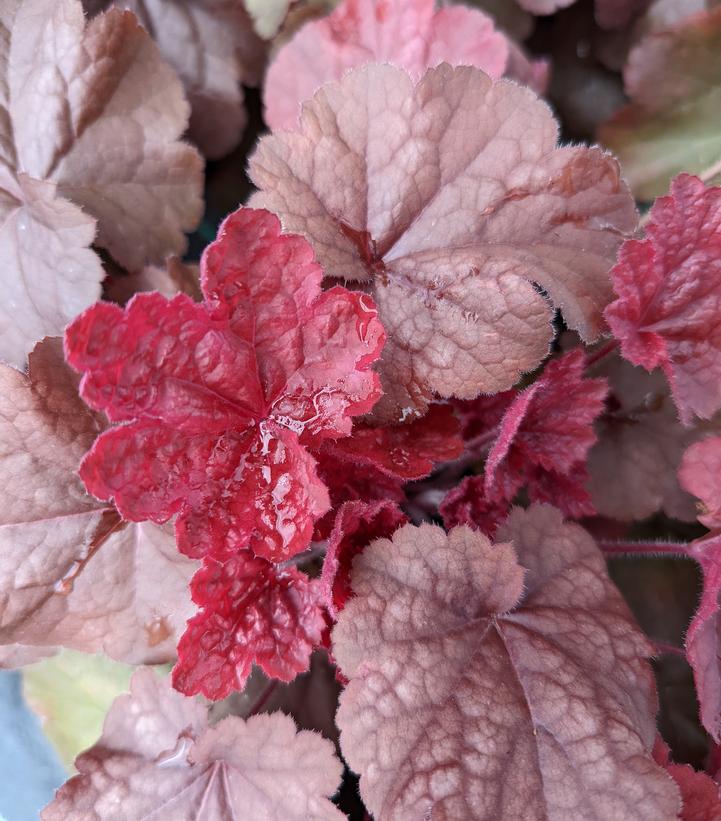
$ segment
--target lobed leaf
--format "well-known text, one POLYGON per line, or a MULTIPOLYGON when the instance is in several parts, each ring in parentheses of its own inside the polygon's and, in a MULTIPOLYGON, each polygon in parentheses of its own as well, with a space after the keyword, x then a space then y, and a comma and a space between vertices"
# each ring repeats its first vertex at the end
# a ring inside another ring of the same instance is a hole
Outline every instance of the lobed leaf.
POLYGON ((206 707, 173 691, 168 683, 157 678, 152 671, 144 667, 133 675, 130 694, 119 697, 109 710, 100 740, 75 761, 79 774, 67 781, 41 815, 43 821, 79 821, 91 818, 101 821, 121 821, 152 816, 175 821, 188 821, 199 818, 247 817, 284 821, 307 819, 338 819, 343 817, 327 798, 336 790, 343 769, 333 753, 332 743, 309 731, 296 732, 292 720, 281 714, 253 716, 246 721, 231 715, 209 728, 206 707))
POLYGON ((373 295, 389 338, 381 365, 385 395, 375 414, 387 422, 422 414, 434 393, 465 398, 506 389, 545 357, 551 337, 551 300, 563 309, 566 321, 590 341, 601 331, 601 312, 611 297, 607 274, 624 234, 635 226, 635 209, 613 158, 594 148, 557 148, 557 128, 548 108, 527 89, 505 81, 494 82, 478 69, 443 66, 429 70, 416 85, 404 71, 388 65, 372 65, 349 72, 340 82, 327 85, 304 107, 299 133, 282 132, 262 138, 250 162, 250 175, 260 189, 251 202, 277 212, 286 228, 307 236, 328 276, 359 284, 373 295), (547 292, 548 299, 531 284, 536 282, 547 292))
POLYGON ((351 680, 341 697, 337 719, 344 758, 361 775, 360 792, 369 810, 381 818, 408 819, 429 815, 451 818, 508 819, 623 818, 676 819, 681 806, 675 784, 651 758, 657 707, 652 673, 646 659, 652 649, 633 622, 621 596, 609 581, 602 555, 586 531, 564 523, 558 510, 536 505, 527 511, 516 510, 499 532, 496 546, 481 534, 460 526, 446 535, 440 528, 407 526, 367 547, 354 562, 352 585, 356 596, 346 604, 333 631, 333 650, 343 673, 351 680))
POLYGON ((628 240, 622 247, 612 277, 617 299, 606 309, 605 316, 615 336, 620 340, 622 356, 650 371, 660 366, 668 380, 683 424, 689 424, 694 414, 706 420, 721 408, 721 331, 715 320, 721 298, 721 188, 705 186, 699 179, 684 173, 673 181, 669 194, 657 200, 651 210, 644 240, 628 240))

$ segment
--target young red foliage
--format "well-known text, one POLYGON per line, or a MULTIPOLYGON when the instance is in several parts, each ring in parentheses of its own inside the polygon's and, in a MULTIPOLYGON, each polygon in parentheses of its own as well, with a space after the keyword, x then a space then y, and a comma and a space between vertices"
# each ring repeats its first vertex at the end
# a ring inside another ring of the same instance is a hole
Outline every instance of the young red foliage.
POLYGON ((431 472, 435 464, 456 459, 463 451, 459 422, 450 406, 433 404, 425 416, 406 423, 378 426, 356 421, 351 437, 325 442, 319 450, 313 453, 318 463, 318 474, 330 491, 331 509, 316 526, 315 539, 327 538, 333 526, 334 512, 341 504, 351 501, 391 501, 399 503, 404 499, 403 486, 408 482, 424 478, 431 472))
POLYGON ((586 460, 588 452, 597 439, 592 425, 603 409, 609 386, 604 378, 589 379, 583 377, 586 361, 584 353, 578 349, 549 362, 540 377, 528 388, 518 393, 503 416, 496 439, 489 453, 485 471, 485 495, 490 501, 512 500, 521 488, 526 486, 530 497, 536 501, 553 503, 571 517, 578 518, 595 512, 585 485, 588 479, 586 460))
POLYGON ((672 182, 669 195, 657 199, 652 208, 645 239, 626 241, 619 252, 618 262, 611 273, 618 299, 606 308, 605 316, 615 336, 620 340, 622 354, 628 360, 649 370, 660 367, 666 375, 682 421, 687 425, 695 414, 706 420, 721 408, 721 324, 716 320, 721 299, 721 188, 705 186, 699 179, 682 173, 672 182))
POLYGON ((66 356, 73 367, 84 373, 80 393, 91 407, 105 411, 112 422, 125 422, 100 435, 79 469, 88 490, 100 499, 113 499, 127 520, 164 522, 175 514, 179 548, 189 556, 225 558, 249 546, 257 555, 279 562, 307 548, 315 521, 328 510, 329 497, 307 448, 318 448, 325 440, 350 434, 353 416, 369 412, 380 395, 379 381, 371 368, 381 351, 385 335, 370 297, 338 288, 320 292, 321 272, 305 239, 280 233, 279 221, 268 212, 240 209, 225 220, 216 241, 204 252, 201 266, 204 300, 200 305, 181 293, 169 301, 158 294, 137 294, 124 309, 101 302, 80 316, 66 331, 66 356))
POLYGON ((443 519, 444 526, 448 529, 461 525, 468 525, 479 530, 489 537, 493 537, 498 527, 506 518, 510 510, 510 502, 503 498, 489 498, 486 494, 484 477, 479 475, 465 477, 459 485, 448 492, 439 506, 439 511, 443 519))
POLYGON ((220 563, 209 558, 191 581, 192 600, 202 608, 190 621, 178 645, 178 662, 173 671, 173 685, 187 695, 200 693, 213 700, 224 698, 235 690, 242 690, 254 664, 258 665, 268 676, 287 682, 308 669, 312 650, 319 645, 326 624, 319 582, 312 580, 296 568, 275 565, 245 550, 220 563))
POLYGON ((328 546, 320 581, 323 599, 332 617, 336 618, 352 594, 350 575, 354 558, 374 539, 390 537, 394 531, 407 522, 407 518, 396 505, 388 501, 382 501, 369 504, 362 502, 348 502, 341 507, 336 516, 332 532, 328 541, 328 546))

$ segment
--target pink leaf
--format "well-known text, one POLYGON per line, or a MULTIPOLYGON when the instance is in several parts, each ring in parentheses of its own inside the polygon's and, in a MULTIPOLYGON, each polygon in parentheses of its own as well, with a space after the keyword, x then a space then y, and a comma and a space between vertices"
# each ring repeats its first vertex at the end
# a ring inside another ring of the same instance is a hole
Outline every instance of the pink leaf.
POLYGON ((256 554, 279 561, 307 548, 315 520, 328 510, 328 494, 305 447, 350 433, 353 416, 369 412, 381 392, 371 367, 383 344, 384 334, 370 297, 336 288, 320 292, 321 272, 307 243, 297 236, 281 236, 278 220, 266 212, 241 209, 224 221, 218 240, 206 249, 201 266, 204 303, 196 304, 183 294, 168 300, 157 294, 137 294, 124 310, 102 302, 78 318, 66 331, 67 360, 84 374, 81 391, 86 401, 116 421, 128 422, 101 435, 82 463, 81 475, 91 493, 102 499, 113 499, 127 520, 165 522, 175 514, 179 548, 188 555, 225 557, 250 545, 256 554))
POLYGON ((522 372, 535 368, 547 353, 551 336, 552 302, 563 307, 565 320, 589 341, 601 332, 601 314, 611 295, 607 274, 625 231, 634 229, 635 208, 612 157, 595 148, 557 148, 557 127, 547 107, 529 90, 505 81, 494 82, 477 68, 442 65, 429 71, 416 85, 404 71, 389 65, 371 65, 350 72, 338 83, 328 84, 305 106, 299 132, 282 132, 262 138, 250 164, 250 175, 261 190, 251 200, 278 213, 286 229, 304 234, 312 244, 327 275, 361 284, 375 299, 389 338, 381 366, 385 395, 375 413, 386 421, 398 421, 423 412, 433 394, 466 398, 510 388, 522 372), (541 294, 531 283, 539 283, 550 297, 541 294))
POLYGON ((444 526, 448 529, 461 525, 467 525, 479 530, 486 535, 492 538, 495 534, 498 527, 506 518, 510 510, 510 504, 507 500, 495 497, 489 498, 485 491, 485 478, 479 475, 465 477, 458 486, 447 493, 439 507, 439 511, 443 519, 444 526))
POLYGON ((618 299, 607 308, 606 317, 626 359, 649 370, 659 367, 663 369, 670 383, 673 396, 683 422, 688 425, 694 413, 707 420, 721 407, 721 336, 715 329, 714 319, 721 293, 721 188, 707 187, 697 178, 683 173, 673 181, 669 195, 655 200, 644 240, 628 240, 619 251, 619 261, 611 272, 618 299))
POLYGON ((695 541, 689 546, 689 555, 699 563, 703 574, 703 588, 700 602, 686 635, 687 658, 693 669, 703 725, 717 743, 721 740, 721 602, 721 528, 719 466, 721 451, 721 438, 715 437, 693 444, 684 456, 679 473, 680 482, 685 489, 701 498, 702 513, 698 519, 713 531, 709 536, 695 541))
POLYGON ((721 529, 721 437, 712 437, 692 445, 685 453, 679 471, 679 478, 682 485, 687 491, 701 500, 701 510, 698 520, 709 529, 721 529))
POLYGON ((685 642, 687 658, 693 670, 702 723, 716 742, 721 741, 721 665, 719 661, 719 653, 721 649, 721 605, 719 599, 721 592, 721 535, 717 534, 694 542, 689 549, 689 555, 699 563, 703 574, 703 588, 700 603, 687 631, 685 642))
POLYGON ((650 374, 618 357, 614 357, 596 367, 596 372, 608 378, 611 390, 607 410, 596 423, 598 441, 588 453, 589 488, 594 507, 600 515, 626 522, 645 519, 662 509, 670 517, 688 521, 695 520, 693 498, 679 486, 677 472, 685 449, 705 432, 702 424, 687 429, 681 425, 664 376, 658 369, 650 374))
POLYGON ((240 140, 248 118, 244 109, 242 86, 257 86, 263 72, 267 47, 254 32, 243 2, 236 0, 122 0, 109 0, 99 3, 85 0, 85 6, 113 6, 131 10, 147 31, 151 32, 164 58, 177 72, 184 85, 191 108, 188 134, 208 158, 216 159, 230 152, 240 140))
POLYGON ((362 502, 347 502, 338 511, 329 540, 320 581, 323 599, 332 617, 336 618, 352 594, 350 580, 351 568, 355 557, 372 541, 378 538, 391 536, 395 530, 407 522, 407 518, 395 504, 386 500, 369 504, 362 502))
POLYGON ((522 487, 527 485, 529 494, 533 500, 553 503, 569 515, 577 518, 595 513, 590 497, 585 489, 587 453, 596 440, 593 423, 603 410, 608 385, 604 379, 584 379, 585 355, 578 348, 547 364, 542 375, 528 388, 518 394, 503 416, 496 441, 490 450, 485 471, 485 495, 490 499, 503 499, 511 501, 522 487))
POLYGON ((330 15, 307 24, 277 54, 269 68, 264 89, 265 118, 271 129, 292 128, 297 124, 301 104, 327 82, 340 79, 349 69, 371 63, 391 63, 404 69, 416 79, 420 78, 426 69, 445 62, 455 65, 475 65, 494 77, 500 77, 506 69, 509 49, 505 36, 495 30, 491 18, 479 11, 455 5, 435 11, 433 0, 344 0, 330 15))
POLYGON ((493 546, 484 535, 462 527, 448 533, 429 525, 401 528, 392 539, 373 542, 355 561, 351 580, 356 597, 347 603, 332 634, 337 661, 350 682, 342 694, 337 718, 343 754, 350 766, 361 774, 360 790, 369 811, 381 817, 415 818, 424 816, 507 820, 522 818, 628 818, 673 821, 681 806, 674 783, 652 759, 657 705, 652 674, 646 658, 653 650, 635 625, 622 598, 608 579, 604 559, 589 535, 578 526, 564 524, 558 511, 537 505, 526 511, 516 509, 498 535, 502 542, 493 546))
POLYGON ((711 777, 705 773, 696 771, 689 765, 676 764, 671 761, 669 748, 659 736, 655 744, 653 753, 656 761, 665 768, 677 784, 681 792, 683 807, 678 821, 721 821, 721 797, 719 793, 719 787, 711 777))
POLYGON ((330 742, 309 731, 296 732, 292 719, 281 714, 253 716, 246 721, 231 715, 210 728, 206 707, 173 691, 167 682, 161 680, 147 667, 133 674, 130 694, 117 698, 109 710, 100 740, 75 760, 78 774, 67 782, 41 814, 43 821, 109 821, 118 819, 155 817, 186 821, 202 818, 262 818, 271 821, 300 821, 304 819, 339 819, 343 817, 327 798, 335 792, 343 770, 330 742))
POLYGON ((268 675, 287 682, 308 669, 311 652, 320 642, 325 623, 319 585, 297 569, 279 567, 246 551, 240 551, 222 564, 210 559, 191 581, 193 599, 202 609, 191 619, 178 647, 179 661, 173 672, 173 683, 177 689, 189 695, 201 693, 214 700, 222 699, 235 689, 242 689, 254 663, 268 675))
POLYGON ((136 268, 186 248, 185 231, 194 229, 201 216, 202 163, 196 150, 178 141, 187 124, 188 111, 179 81, 161 59, 157 49, 132 15, 113 10, 86 25, 80 0, 13 0, 6 5, 0 49, 0 83, 2 90, 0 133, 0 254, 4 260, 2 282, 5 299, 0 312, 0 358, 23 368, 30 349, 43 336, 61 334, 67 323, 99 297, 103 274, 102 262, 90 247, 93 242, 108 249, 121 264, 136 268))
POLYGON ((178 554, 171 531, 151 525, 125 525, 113 508, 89 498, 75 472, 82 456, 104 424, 85 407, 77 393, 77 377, 63 362, 60 340, 47 339, 31 353, 28 377, 6 366, 0 366, 0 479, 4 489, 0 536, 0 642, 33 645, 59 644, 83 651, 105 653, 118 660, 133 663, 162 663, 174 659, 176 640, 192 610, 187 585, 196 564, 178 554))

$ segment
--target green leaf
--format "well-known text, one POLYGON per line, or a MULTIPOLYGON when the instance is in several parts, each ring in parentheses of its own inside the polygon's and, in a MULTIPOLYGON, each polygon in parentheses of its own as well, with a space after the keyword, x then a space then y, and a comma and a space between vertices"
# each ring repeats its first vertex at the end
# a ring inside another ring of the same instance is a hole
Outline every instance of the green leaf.
POLYGON ((127 690, 134 667, 115 662, 101 655, 92 655, 64 649, 56 655, 24 669, 24 692, 29 705, 40 717, 44 730, 65 765, 70 769, 77 754, 93 745, 100 735, 106 713, 115 697, 127 690))

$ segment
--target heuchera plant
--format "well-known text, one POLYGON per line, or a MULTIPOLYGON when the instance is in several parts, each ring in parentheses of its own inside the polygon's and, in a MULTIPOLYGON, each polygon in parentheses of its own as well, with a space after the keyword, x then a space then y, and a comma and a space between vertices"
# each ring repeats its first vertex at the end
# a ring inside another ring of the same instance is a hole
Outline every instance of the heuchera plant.
POLYGON ((429 0, 0 0, 0 358, 0 667, 22 667, 63 649, 101 654, 139 669, 108 711, 100 738, 75 760, 76 771, 41 813, 46 821, 361 819, 479 821, 721 821, 721 186, 720 11, 711 0, 440 2, 429 0))

